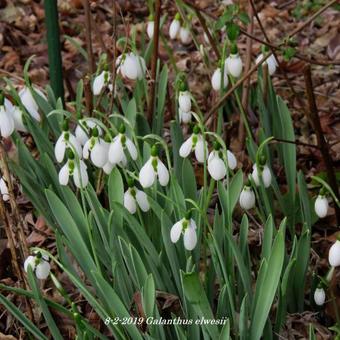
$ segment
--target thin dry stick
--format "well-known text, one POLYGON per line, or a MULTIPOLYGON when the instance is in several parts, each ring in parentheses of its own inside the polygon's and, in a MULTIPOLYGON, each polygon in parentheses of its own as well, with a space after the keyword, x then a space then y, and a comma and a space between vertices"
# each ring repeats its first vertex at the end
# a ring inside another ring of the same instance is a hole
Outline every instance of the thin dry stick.
MULTIPOLYGON (((23 287, 27 289, 27 285, 25 280, 19 263, 22 263, 21 259, 18 258, 15 246, 14 239, 10 225, 9 219, 2 196, 0 194, 0 215, 3 219, 5 227, 5 230, 11 254, 11 258, 12 266, 17 277, 18 278, 20 287, 23 287)), ((34 321, 32 307, 30 303, 29 299, 25 298, 25 302, 27 307, 28 317, 29 315, 30 320, 34 321)))
POLYGON ((147 115, 147 119, 151 124, 154 109, 155 95, 156 80, 157 66, 158 55, 159 43, 159 36, 161 8, 161 0, 155 0, 155 15, 153 43, 153 54, 151 62, 151 79, 150 98, 148 110, 147 115))
POLYGON ((10 203, 14 222, 17 227, 17 230, 19 237, 21 249, 23 254, 22 258, 26 258, 29 254, 29 252, 24 231, 24 223, 21 217, 16 201, 13 188, 13 185, 7 161, 7 157, 5 149, 3 145, 2 141, 0 141, 0 157, 2 164, 3 176, 7 184, 10 203))
POLYGON ((298 141, 293 141, 277 138, 273 138, 272 141, 275 141, 281 143, 285 143, 297 145, 303 146, 320 150, 319 146, 311 144, 305 143, 298 141))
POLYGON ((95 67, 94 66, 94 59, 92 47, 91 22, 91 11, 90 7, 89 0, 83 0, 83 5, 85 13, 85 27, 86 43, 88 55, 88 65, 89 69, 88 72, 92 75, 94 72, 95 67))
MULTIPOLYGON (((248 78, 244 83, 244 85, 242 95, 242 105, 245 111, 245 113, 248 117, 248 102, 250 86, 250 78, 248 78)), ((245 72, 246 74, 249 70, 251 66, 252 52, 252 39, 248 36, 246 43, 246 55, 245 68, 245 72)), ((242 119, 240 119, 238 135, 238 138, 240 142, 240 147, 241 151, 244 148, 245 134, 244 124, 242 119)), ((253 14, 253 10, 251 6, 249 6, 248 11, 248 15, 250 18, 250 22, 248 26, 247 31, 251 34, 253 33, 254 25, 253 14)))
MULTIPOLYGON (((318 144, 325 164, 328 178, 330 185, 336 196, 339 200, 339 189, 337 185, 336 176, 334 170, 333 161, 329 151, 329 147, 324 137, 321 126, 320 120, 318 115, 318 111, 315 99, 312 80, 311 69, 310 65, 306 65, 304 69, 304 76, 306 88, 306 92, 309 106, 309 113, 308 117, 316 133, 317 139, 318 144)), ((337 221, 338 225, 340 222, 340 209, 335 203, 335 209, 337 221)))

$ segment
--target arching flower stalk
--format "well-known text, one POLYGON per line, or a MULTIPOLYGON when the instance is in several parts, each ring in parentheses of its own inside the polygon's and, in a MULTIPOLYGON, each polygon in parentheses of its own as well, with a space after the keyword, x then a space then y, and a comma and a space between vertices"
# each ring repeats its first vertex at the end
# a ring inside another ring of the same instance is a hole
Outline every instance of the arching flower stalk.
POLYGON ((88 159, 90 157, 91 161, 96 167, 101 168, 107 163, 108 159, 108 153, 106 145, 104 141, 104 140, 99 137, 98 129, 95 127, 92 131, 92 136, 85 144, 83 150, 83 155, 84 159, 88 159))
POLYGON ((193 130, 193 134, 181 145, 179 152, 180 156, 184 158, 188 157, 191 152, 193 151, 195 152, 195 156, 197 160, 199 163, 203 163, 205 161, 205 157, 208 153, 208 149, 203 137, 201 133, 200 132, 200 128, 196 125, 193 130))
POLYGON ((108 159, 110 163, 114 165, 119 164, 123 166, 127 166, 127 160, 126 153, 128 153, 133 160, 136 160, 138 156, 137 148, 130 138, 125 134, 126 130, 124 125, 122 124, 119 129, 119 133, 111 142, 108 155, 108 159))
POLYGON ((143 212, 147 212, 150 208, 149 201, 148 203, 147 195, 142 191, 135 187, 135 185, 134 180, 130 178, 127 182, 128 182, 128 189, 124 194, 124 206, 131 214, 135 214, 137 210, 137 205, 143 212))
POLYGON ((43 255, 39 252, 37 252, 33 255, 31 255, 27 257, 24 263, 24 269, 26 273, 28 271, 28 267, 30 266, 38 279, 43 280, 47 278, 49 276, 51 267, 50 268, 49 258, 47 255, 43 255))
POLYGON ((158 154, 158 149, 155 144, 151 149, 151 156, 141 169, 139 175, 139 181, 143 188, 148 188, 152 186, 157 178, 161 186, 166 186, 169 181, 169 172, 163 162, 159 159, 158 154))
POLYGON ((191 217, 191 211, 189 211, 184 218, 174 224, 171 229, 170 234, 170 238, 172 242, 173 243, 177 243, 180 238, 180 237, 183 233, 183 241, 185 249, 189 251, 193 250, 196 246, 197 242, 197 236, 196 231, 197 227, 196 223, 191 217))
POLYGON ((60 169, 58 177, 59 179, 59 183, 64 186, 68 185, 69 179, 72 175, 74 183, 77 188, 84 188, 87 186, 89 179, 88 181, 87 167, 83 160, 79 159, 78 162, 75 159, 73 151, 70 148, 68 151, 68 159, 64 166, 60 169))
POLYGON ((65 119, 63 126, 63 130, 61 135, 59 137, 55 145, 55 157, 58 163, 62 162, 64 158, 66 150, 69 149, 74 150, 78 155, 80 159, 82 156, 82 150, 81 146, 78 141, 74 135, 70 133, 68 125, 68 120, 65 119))

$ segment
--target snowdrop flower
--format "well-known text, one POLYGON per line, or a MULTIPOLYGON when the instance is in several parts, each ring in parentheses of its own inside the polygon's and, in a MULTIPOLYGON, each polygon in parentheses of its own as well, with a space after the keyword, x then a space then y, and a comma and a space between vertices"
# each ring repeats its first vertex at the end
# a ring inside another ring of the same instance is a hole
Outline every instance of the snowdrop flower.
POLYGON ((145 59, 140 56, 136 56, 133 52, 126 54, 123 58, 120 65, 120 71, 123 76, 131 80, 141 79, 145 76, 146 68, 145 59))
POLYGON ((57 161, 57 162, 61 163, 63 160, 65 155, 66 149, 70 148, 76 152, 81 159, 82 155, 82 149, 80 144, 74 135, 69 132, 68 127, 68 122, 69 121, 65 120, 62 133, 59 137, 55 145, 55 157, 57 161))
MULTIPOLYGON (((221 89, 222 73, 221 68, 217 68, 214 72, 211 79, 212 88, 216 91, 218 91, 221 89)), ((226 67, 224 70, 224 74, 223 83, 225 89, 228 85, 228 77, 226 67)))
POLYGON ((200 130, 198 126, 195 126, 193 130, 193 134, 181 145, 179 152, 180 156, 184 158, 188 157, 190 153, 194 150, 195 154, 195 156, 198 162, 203 163, 205 159, 205 154, 207 155, 208 154, 208 150, 203 138, 202 134, 199 134, 200 130))
MULTIPOLYGON (((266 163, 264 166, 260 166, 261 169, 259 170, 262 170, 262 175, 261 175, 263 183, 265 188, 268 188, 271 184, 271 180, 272 178, 271 173, 269 168, 266 163)), ((252 177, 254 181, 257 186, 260 186, 260 180, 258 170, 258 168, 256 164, 254 164, 253 167, 252 177)))
POLYGON ((327 197, 324 195, 319 194, 316 200, 314 205, 315 211, 317 215, 319 218, 323 218, 326 217, 328 210, 328 206, 329 208, 327 197))
MULTIPOLYGON (((19 92, 18 94, 23 105, 27 111, 33 118, 39 122, 41 121, 41 118, 39 112, 38 113, 39 108, 32 94, 32 92, 30 88, 26 86, 24 86, 19 92)), ((35 87, 34 88, 35 92, 46 100, 47 100, 46 96, 44 95, 42 91, 41 91, 35 87)))
POLYGON ((185 124, 189 124, 187 123, 191 122, 192 116, 192 111, 186 112, 182 111, 179 107, 178 113, 179 111, 179 118, 180 122, 184 123, 185 124))
POLYGON ((340 266, 340 242, 338 239, 331 247, 329 251, 329 257, 328 257, 330 265, 333 267, 335 267, 340 266))
MULTIPOLYGON (((227 170, 227 164, 224 162, 222 152, 220 149, 221 147, 217 142, 215 143, 214 144, 214 150, 209 154, 208 161, 208 171, 212 178, 217 181, 220 180, 226 176, 227 170)), ((236 158, 233 153, 228 150, 227 151, 227 156, 228 166, 231 170, 235 169, 237 165, 237 161, 236 158)))
POLYGON ((191 33, 189 29, 190 28, 183 26, 185 27, 181 27, 179 33, 179 37, 182 44, 187 45, 191 43, 192 39, 191 33))
POLYGON ((69 180, 70 176, 73 176, 73 181, 77 188, 83 188, 87 186, 89 179, 88 181, 87 167, 83 160, 79 159, 79 163, 78 165, 74 158, 74 152, 73 154, 72 150, 68 150, 68 160, 64 166, 60 169, 58 177, 59 177, 59 181, 60 185, 64 185, 64 186, 68 185, 69 180))
POLYGON ((137 204, 143 212, 147 212, 150 208, 149 201, 148 203, 147 195, 142 191, 136 188, 134 184, 134 180, 130 179, 128 181, 128 186, 129 186, 128 190, 124 193, 124 207, 132 214, 134 214, 137 210, 137 204))
POLYGON ((126 150, 130 156, 134 160, 136 160, 138 155, 137 149, 131 139, 126 136, 125 131, 125 126, 122 124, 119 130, 119 134, 114 138, 110 145, 108 155, 108 159, 113 165, 120 163, 125 167, 127 163, 126 150))
POLYGON ((180 20, 180 15, 178 12, 175 17, 172 21, 169 28, 169 35, 171 39, 175 39, 178 35, 181 27, 180 20))
POLYGON ((0 180, 0 193, 2 196, 3 201, 8 201, 9 199, 9 194, 7 185, 3 177, 1 177, 0 180))
POLYGON ((0 106, 0 137, 8 138, 13 132, 14 130, 14 121, 11 114, 6 110, 4 105, 2 103, 0 106))
POLYGON ((191 213, 188 213, 186 217, 175 223, 172 227, 170 233, 170 238, 172 242, 173 243, 177 243, 177 242, 182 234, 183 234, 183 241, 185 249, 189 251, 193 250, 195 247, 197 243, 197 236, 196 231, 197 227, 196 223, 191 217, 191 213))
POLYGON ((254 192, 251 187, 246 185, 243 189, 240 195, 239 201, 241 208, 245 210, 249 210, 252 209, 255 205, 255 196, 254 192))
POLYGON ((102 130, 95 120, 94 120, 90 118, 86 119, 81 119, 79 116, 78 123, 78 124, 75 130, 75 136, 80 145, 82 145, 82 146, 88 141, 90 137, 90 133, 91 129, 97 128, 100 137, 102 134, 102 130))
POLYGON ((146 31, 149 38, 150 39, 152 39, 154 35, 154 23, 155 25, 154 19, 152 15, 150 15, 149 18, 149 20, 147 24, 147 28, 146 31))
MULTIPOLYGON (((276 70, 278 65, 274 55, 272 53, 266 60, 263 64, 267 64, 268 68, 268 71, 270 75, 272 75, 274 74, 276 70)), ((261 62, 264 57, 264 55, 262 52, 256 59, 255 63, 258 64, 261 62)))
POLYGON ((49 262, 49 258, 47 255, 43 255, 39 252, 34 255, 32 255, 28 256, 24 263, 24 269, 26 273, 28 271, 28 267, 31 266, 32 270, 34 271, 37 278, 42 280, 47 278, 49 275, 51 267, 50 266, 49 262))
POLYGON ((314 300, 316 304, 316 305, 321 306, 325 303, 325 300, 326 296, 325 292, 323 288, 317 288, 314 293, 314 300))
POLYGON ((234 77, 234 78, 238 78, 242 74, 243 64, 241 59, 238 53, 238 50, 236 44, 234 44, 231 49, 231 53, 229 57, 225 60, 225 67, 228 73, 234 77))
POLYGON ((7 98, 5 98, 4 105, 6 110, 12 117, 14 122, 14 126, 17 131, 27 132, 27 129, 23 121, 23 113, 21 109, 17 106, 13 105, 7 98))
POLYGON ((99 138, 98 128, 94 128, 92 131, 92 136, 85 144, 83 150, 83 158, 86 159, 90 158, 92 162, 96 167, 101 168, 107 163, 108 159, 108 155, 107 148, 103 139, 99 138))
POLYGON ((154 145, 151 150, 151 156, 141 169, 139 175, 139 181, 143 188, 147 188, 151 187, 154 183, 157 177, 159 182, 161 186, 166 186, 169 181, 169 172, 163 162, 159 159, 158 154, 158 150, 156 145, 154 145))
POLYGON ((189 91, 181 91, 179 94, 178 103, 179 101, 179 109, 183 112, 187 113, 191 111, 191 105, 192 107, 191 100, 191 95, 189 91))
POLYGON ((93 88, 93 94, 96 96, 98 96, 101 92, 106 84, 107 85, 108 85, 110 78, 110 73, 106 70, 105 70, 95 77, 92 88, 93 88))

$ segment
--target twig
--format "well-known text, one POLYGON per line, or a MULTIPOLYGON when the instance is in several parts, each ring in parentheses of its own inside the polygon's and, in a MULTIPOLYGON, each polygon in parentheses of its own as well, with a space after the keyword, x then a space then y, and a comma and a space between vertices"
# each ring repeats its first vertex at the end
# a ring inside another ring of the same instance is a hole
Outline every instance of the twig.
MULTIPOLYGON (((306 65, 304 69, 304 76, 306 88, 306 92, 309 106, 309 113, 308 117, 316 133, 317 139, 318 144, 324 161, 326 166, 327 176, 331 187, 337 198, 339 199, 339 190, 337 184, 336 178, 333 165, 333 161, 330 154, 328 144, 325 139, 322 131, 321 124, 319 119, 317 107, 313 90, 313 86, 310 65, 306 65)), ((335 209, 337 221, 338 225, 340 222, 340 208, 335 204, 335 209)))
POLYGON ((89 69, 88 72, 92 75, 94 72, 95 67, 94 66, 94 59, 92 47, 91 24, 91 11, 90 7, 89 0, 83 0, 83 5, 85 12, 85 27, 86 43, 88 55, 88 65, 89 69))
MULTIPOLYGON (((242 94, 242 105, 245 111, 245 113, 248 117, 248 104, 250 85, 250 78, 249 78, 245 81, 242 94)), ((245 72, 246 74, 249 70, 251 66, 252 54, 252 40, 249 36, 246 41, 246 53, 245 68, 245 72)), ((243 149, 244 147, 245 136, 244 123, 242 119, 240 119, 238 135, 238 138, 240 142, 240 149, 243 149)), ((248 15, 250 18, 250 22, 247 28, 247 33, 248 31, 251 35, 253 33, 254 25, 253 14, 253 10, 251 6, 249 6, 248 11, 248 15)))
POLYGON ((159 44, 159 36, 161 8, 161 0, 155 0, 155 14, 153 42, 153 54, 151 62, 151 79, 150 98, 148 110, 147 115, 147 119, 150 124, 151 124, 152 119, 153 115, 155 98, 156 76, 157 70, 158 52, 159 44))
POLYGON ((298 141, 293 141, 277 138, 273 138, 272 141, 274 141, 282 143, 287 143, 297 145, 308 147, 316 149, 320 150, 319 146, 311 144, 305 143, 298 141))

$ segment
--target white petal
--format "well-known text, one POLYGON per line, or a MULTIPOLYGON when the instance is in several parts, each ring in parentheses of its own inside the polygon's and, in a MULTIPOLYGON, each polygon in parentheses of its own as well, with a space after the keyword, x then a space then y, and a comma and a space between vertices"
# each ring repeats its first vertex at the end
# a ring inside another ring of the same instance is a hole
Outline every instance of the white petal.
POLYGON ((230 55, 226 60, 226 65, 228 73, 232 75, 233 77, 238 78, 242 74, 243 64, 241 59, 239 55, 238 54, 236 55, 230 55))
POLYGON ((179 116, 180 122, 182 122, 186 124, 187 124, 191 121, 192 117, 192 115, 191 111, 187 112, 182 111, 179 107, 179 116))
POLYGON ((131 194, 129 190, 127 190, 124 194, 124 207, 132 214, 134 214, 136 212, 137 208, 136 202, 134 197, 131 194))
POLYGON ((88 139, 88 140, 83 147, 82 155, 84 159, 88 159, 90 154, 91 139, 88 139))
POLYGON ((156 176, 152 164, 152 158, 150 158, 141 169, 139 175, 139 181, 141 184, 143 188, 148 188, 152 186, 155 180, 156 176))
POLYGON ((76 186, 76 187, 81 188, 83 188, 87 186, 88 182, 88 176, 86 167, 85 163, 81 160, 80 161, 80 170, 77 164, 75 161, 75 168, 73 172, 73 179, 76 186))
POLYGON ((316 304, 320 306, 324 304, 325 302, 326 295, 324 289, 320 288, 317 288, 314 293, 314 300, 316 304))
POLYGON ((35 256, 28 256, 25 261, 24 264, 24 269, 26 273, 28 270, 28 269, 29 264, 32 268, 33 271, 35 268, 35 256))
POLYGON ((99 141, 97 141, 91 152, 91 160, 94 165, 99 168, 101 168, 106 164, 108 160, 108 156, 107 149, 103 143, 99 141))
POLYGON ((115 166, 115 165, 109 162, 107 162, 103 167, 103 171, 108 175, 110 174, 112 170, 115 166))
POLYGON ((8 201, 9 199, 9 194, 7 185, 4 179, 1 176, 0 181, 0 192, 2 196, 3 201, 8 201))
POLYGON ((161 186, 165 186, 168 184, 169 180, 169 174, 168 170, 162 161, 158 159, 157 167, 157 171, 159 182, 161 186))
POLYGON ((64 133, 62 133, 58 139, 55 145, 55 157, 57 161, 57 162, 61 163, 63 161, 65 153, 66 148, 66 144, 64 140, 64 133))
POLYGON ((71 146, 71 148, 74 152, 78 154, 79 158, 83 157, 82 156, 82 149, 81 145, 73 134, 69 133, 69 139, 67 143, 71 146))
POLYGON ((67 185, 69 181, 69 166, 67 162, 60 170, 58 176, 60 185, 67 185))
POLYGON ((125 59, 122 66, 121 65, 122 70, 120 70, 124 73, 125 77, 126 77, 132 80, 136 80, 138 76, 138 69, 136 57, 132 54, 128 54, 125 59))
POLYGON ((187 158, 192 150, 193 142, 193 135, 191 135, 181 146, 179 150, 179 155, 183 158, 187 158))
POLYGON ((94 79, 93 86, 93 94, 96 96, 100 94, 105 84, 105 71, 103 71, 94 79))
POLYGON ((182 223, 183 225, 183 219, 174 224, 171 229, 170 234, 170 238, 172 243, 176 243, 179 239, 183 228, 182 223))
POLYGON ((241 193, 240 195, 239 202, 242 209, 247 210, 252 209, 255 205, 255 195, 252 189, 248 188, 244 188, 241 193))
POLYGON ((137 72, 137 77, 139 80, 145 77, 146 69, 146 64, 144 58, 140 56, 136 56, 137 72))
POLYGON ((12 110, 12 115, 14 123, 15 129, 18 131, 27 132, 27 129, 23 122, 22 116, 23 118, 23 113, 19 107, 14 107, 13 112, 12 110))
POLYGON ((315 211, 318 216, 318 217, 323 218, 327 216, 328 208, 328 202, 327 197, 319 195, 316 200, 314 205, 315 211))
POLYGON ((179 97, 179 108, 184 112, 190 112, 191 110, 191 97, 190 92, 186 91, 184 92, 180 92, 179 97))
POLYGON ((227 153, 228 167, 232 170, 234 170, 237 166, 237 162, 236 158, 234 154, 228 150, 227 149, 227 153))
POLYGON ((182 43, 182 44, 186 45, 191 43, 192 39, 191 33, 189 29, 185 27, 181 27, 179 32, 179 36, 182 43))
POLYGON ((46 260, 41 260, 41 261, 36 267, 35 273, 37 278, 40 279, 46 279, 48 276, 50 272, 50 266, 49 262, 45 261, 46 260))
POLYGON ((226 176, 226 167, 223 161, 219 156, 215 156, 210 159, 210 162, 208 159, 208 171, 212 178, 216 180, 220 180, 226 176))
POLYGON ((190 227, 196 230, 197 228, 197 227, 196 223, 194 219, 190 219, 190 227))
POLYGON ((138 155, 136 146, 134 144, 130 139, 126 137, 126 146, 132 159, 135 160, 136 160, 138 155))
POLYGON ((335 267, 340 266, 340 242, 338 239, 331 247, 329 251, 329 257, 328 257, 330 265, 333 267, 335 267))
POLYGON ((14 122, 12 116, 8 113, 6 111, 4 106, 0 106, 0 135, 5 138, 7 138, 13 133, 14 129, 14 122))
POLYGON ((199 136, 195 148, 195 156, 198 162, 200 163, 204 163, 205 160, 205 156, 206 158, 208 154, 208 150, 207 147, 204 147, 205 144, 203 139, 202 136, 199 136))
POLYGON ((147 212, 150 208, 149 202, 148 201, 147 196, 143 191, 136 189, 136 199, 138 204, 140 208, 143 212, 147 212))
POLYGON ((147 24, 147 34, 150 40, 151 38, 152 40, 154 33, 154 21, 149 21, 147 24))
POLYGON ((277 63, 275 58, 273 54, 267 59, 268 71, 270 75, 273 75, 275 72, 277 67, 277 63))
MULTIPOLYGON (((22 103, 25 108, 33 118, 40 122, 41 118, 38 112, 39 108, 29 88, 25 86, 19 92, 19 96, 22 103)), ((39 95, 45 99, 46 99, 46 97, 41 91, 36 88, 33 89, 39 94, 39 95)))
POLYGON ((184 245, 185 248, 189 251, 193 250, 195 247, 197 243, 197 237, 196 230, 190 226, 185 230, 183 239, 184 245))
POLYGON ((180 24, 179 20, 174 19, 171 23, 169 29, 169 35, 171 39, 175 39, 179 33, 180 29, 180 24))
POLYGON ((272 178, 270 170, 268 166, 266 165, 265 165, 262 172, 262 177, 265 188, 268 188, 271 184, 271 178, 272 178))
POLYGON ((221 69, 219 68, 217 68, 214 72, 211 79, 211 83, 212 87, 215 91, 219 91, 221 87, 221 69))
POLYGON ((109 161, 113 164, 117 164, 122 161, 124 156, 124 152, 123 147, 121 141, 121 136, 119 135, 115 137, 110 146, 109 151, 108 158, 109 156, 109 161))

